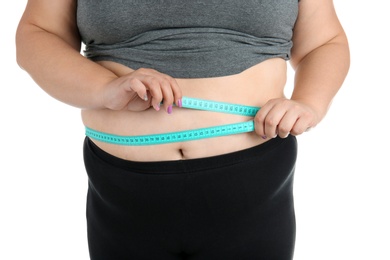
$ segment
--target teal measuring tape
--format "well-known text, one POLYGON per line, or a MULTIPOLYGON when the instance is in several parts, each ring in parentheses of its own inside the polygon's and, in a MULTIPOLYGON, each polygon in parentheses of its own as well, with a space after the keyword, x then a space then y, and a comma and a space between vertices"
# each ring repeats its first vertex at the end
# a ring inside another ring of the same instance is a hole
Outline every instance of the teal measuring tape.
POLYGON ((182 107, 186 108, 202 110, 232 114, 241 115, 253 117, 255 116, 259 109, 258 107, 248 106, 242 105, 223 102, 219 102, 201 99, 192 98, 186 97, 182 97, 182 107))
MULTIPOLYGON (((254 131, 254 123, 252 119, 251 121, 237 123, 218 126, 181 131, 158 134, 131 136, 124 136, 111 134, 98 131, 86 127, 86 136, 100 141, 119 145, 134 146, 140 146, 161 144, 177 142, 181 142, 201 139, 217 137, 236 134, 250 132, 254 131)), ((182 99, 182 107, 185 108, 209 111, 224 113, 247 116, 254 117, 260 108, 256 107, 229 103, 184 97, 182 99)))

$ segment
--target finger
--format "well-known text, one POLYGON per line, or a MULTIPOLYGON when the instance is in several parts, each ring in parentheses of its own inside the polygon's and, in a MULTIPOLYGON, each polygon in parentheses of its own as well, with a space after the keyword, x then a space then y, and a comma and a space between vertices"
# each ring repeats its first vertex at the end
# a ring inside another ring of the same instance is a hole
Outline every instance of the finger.
POLYGON ((160 78, 159 73, 153 69, 141 68, 131 73, 130 74, 134 81, 140 85, 144 86, 146 92, 140 92, 139 94, 140 98, 145 99, 143 100, 148 100, 155 110, 158 111, 160 110, 160 104, 162 100, 162 95, 158 78, 160 78))
POLYGON ((288 110, 278 124, 276 132, 279 137, 284 138, 288 137, 294 126, 299 117, 298 118, 298 114, 294 111, 290 110, 288 110))
POLYGON ((161 89, 163 97, 163 104, 165 111, 167 111, 170 115, 172 112, 173 105, 174 99, 174 95, 169 81, 167 80, 165 80, 160 83, 161 85, 161 89))
POLYGON ((169 77, 167 79, 171 87, 173 93, 174 99, 175 104, 180 107, 182 106, 182 94, 181 89, 179 85, 175 79, 171 77, 167 76, 169 77))
POLYGON ((147 93, 147 89, 146 87, 139 79, 135 78, 130 78, 128 84, 125 84, 125 90, 128 91, 132 91, 136 92, 138 96, 142 99, 146 101, 148 101, 149 98, 147 93))
POLYGON ((281 120, 282 120, 286 113, 286 111, 284 110, 277 109, 273 109, 267 116, 265 119, 264 124, 265 134, 268 138, 269 137, 275 138, 279 133, 279 135, 282 133, 280 133, 278 128, 280 124, 281 120))
POLYGON ((158 111, 160 110, 160 105, 163 99, 163 93, 162 95, 160 80, 157 78, 153 76, 145 76, 142 80, 142 81, 146 87, 150 94, 151 98, 151 103, 155 110, 158 111))
POLYGON ((255 127, 255 132, 264 139, 268 138, 267 137, 265 133, 265 125, 264 123, 268 113, 273 108, 273 104, 272 104, 269 102, 265 104, 257 113, 254 119, 255 127))
POLYGON ((299 135, 310 130, 313 127, 310 122, 312 121, 308 118, 306 117, 302 117, 298 119, 292 128, 291 133, 291 134, 295 135, 299 135))
POLYGON ((165 74, 160 73, 164 80, 161 82, 163 97, 164 109, 170 113, 172 112, 172 106, 174 102, 178 107, 182 106, 181 100, 182 102, 182 93, 180 88, 176 80, 173 78, 165 74))
POLYGON ((182 95, 181 90, 176 80, 170 76, 166 74, 160 72, 153 69, 142 68, 134 72, 138 75, 142 75, 145 79, 145 83, 150 91, 154 101, 152 102, 154 107, 157 108, 156 106, 160 104, 163 100, 164 106, 165 111, 171 111, 173 103, 181 107, 181 103, 182 95), (157 91, 154 87, 158 86, 152 83, 156 80, 159 82, 160 91, 157 91), (160 93, 161 95, 161 101, 160 98, 160 93))
POLYGON ((275 138, 278 134, 278 127, 280 124, 282 120, 286 115, 288 111, 288 107, 284 101, 281 102, 280 100, 275 100, 272 104, 272 108, 269 110, 264 119, 264 134, 268 137, 275 138))

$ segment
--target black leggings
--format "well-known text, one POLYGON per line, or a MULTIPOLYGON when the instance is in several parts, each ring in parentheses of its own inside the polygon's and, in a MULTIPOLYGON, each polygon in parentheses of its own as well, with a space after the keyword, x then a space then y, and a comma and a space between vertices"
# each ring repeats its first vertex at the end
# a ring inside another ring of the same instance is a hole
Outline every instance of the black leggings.
POLYGON ((122 160, 107 153, 97 147, 90 139, 86 138, 84 145, 84 159, 89 179, 87 206, 88 237, 90 256, 92 260, 177 260, 181 259, 202 260, 238 260, 242 259, 289 260, 293 257, 295 237, 295 222, 293 200, 293 177, 297 151, 296 137, 291 136, 285 139, 276 138, 258 146, 241 151, 207 158, 175 161, 153 162, 137 162, 122 160))

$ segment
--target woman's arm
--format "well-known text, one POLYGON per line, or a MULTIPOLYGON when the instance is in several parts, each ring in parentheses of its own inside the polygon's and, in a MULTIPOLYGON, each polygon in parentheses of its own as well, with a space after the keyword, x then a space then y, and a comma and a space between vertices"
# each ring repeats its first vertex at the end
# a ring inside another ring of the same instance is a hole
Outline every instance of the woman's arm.
POLYGON ((160 102, 164 97, 164 104, 166 108, 175 101, 181 98, 180 90, 176 82, 171 77, 149 69, 142 69, 120 78, 109 70, 89 60, 80 54, 81 43, 76 22, 76 12, 77 0, 69 0, 55 1, 49 0, 29 0, 18 27, 16 35, 17 61, 20 66, 29 73, 38 85, 50 95, 63 102, 76 107, 95 109, 100 108, 121 109, 143 110, 153 105, 157 110, 160 102), (137 104, 136 109, 130 104, 137 104))
POLYGON ((291 63, 295 71, 295 76, 294 89, 290 100, 276 99, 269 102, 261 109, 256 117, 256 132, 261 135, 272 137, 277 134, 281 137, 285 137, 290 133, 294 135, 300 134, 319 123, 325 115, 334 97, 340 88, 348 72, 350 60, 349 55, 349 49, 346 35, 337 17, 332 0, 301 0, 299 4, 299 15, 294 28, 293 45, 291 57, 291 63))
POLYGON ((314 108, 318 115, 318 121, 324 117, 334 96, 340 88, 348 72, 350 61, 348 44, 346 35, 337 17, 332 0, 301 0, 299 11, 300 13, 295 27, 293 40, 294 46, 292 50, 291 64, 295 70, 295 85, 292 97, 293 100, 301 100, 314 108))

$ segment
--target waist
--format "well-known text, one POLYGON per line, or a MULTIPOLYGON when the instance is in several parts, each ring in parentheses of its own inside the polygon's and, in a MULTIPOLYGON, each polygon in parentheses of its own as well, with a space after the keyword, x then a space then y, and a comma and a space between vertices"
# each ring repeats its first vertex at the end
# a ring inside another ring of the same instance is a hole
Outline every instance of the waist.
POLYGON ((168 114, 164 111, 157 112, 152 109, 141 112, 134 112, 124 111, 116 112, 108 110, 102 111, 83 112, 87 135, 92 138, 94 143, 102 149, 111 154, 120 158, 135 161, 156 161, 190 159, 212 156, 236 151, 260 144, 265 141, 254 133, 253 116, 222 114, 218 112, 202 111, 195 111, 184 108, 174 108, 172 114, 168 114))
MULTIPOLYGON (((99 141, 113 144, 129 146, 155 145, 178 142, 183 142, 208 138, 214 138, 222 136, 245 133, 254 131, 254 122, 252 121, 211 127, 174 132, 148 135, 130 136, 124 136, 102 132, 86 127, 86 135, 89 137, 99 141)), ((260 108, 256 107, 207 100, 185 97, 182 97, 182 104, 180 109, 190 109, 213 112, 244 116, 254 117, 260 108)))
MULTIPOLYGON (((85 126, 98 131, 123 136, 140 136, 182 131, 239 123, 243 123, 253 120, 253 116, 236 115, 188 109, 182 109, 174 107, 172 114, 168 114, 164 111, 157 112, 152 109, 140 112, 103 110, 86 110, 82 112, 83 121, 85 126)), ((270 99, 283 96, 286 69, 284 61, 277 59, 262 63, 237 75, 215 78, 189 79, 177 79, 179 85, 184 96, 230 103, 242 104, 255 107, 261 107, 270 99)), ((93 140, 95 144, 105 151, 120 158, 135 161, 157 161, 190 159, 208 157, 237 151, 258 145, 266 141, 253 132, 247 132, 241 134, 183 142, 167 143, 159 145, 143 146, 125 146, 93 140)), ((105 62, 101 64, 112 70, 117 74, 121 75, 129 72, 128 68, 114 63, 105 62)))

